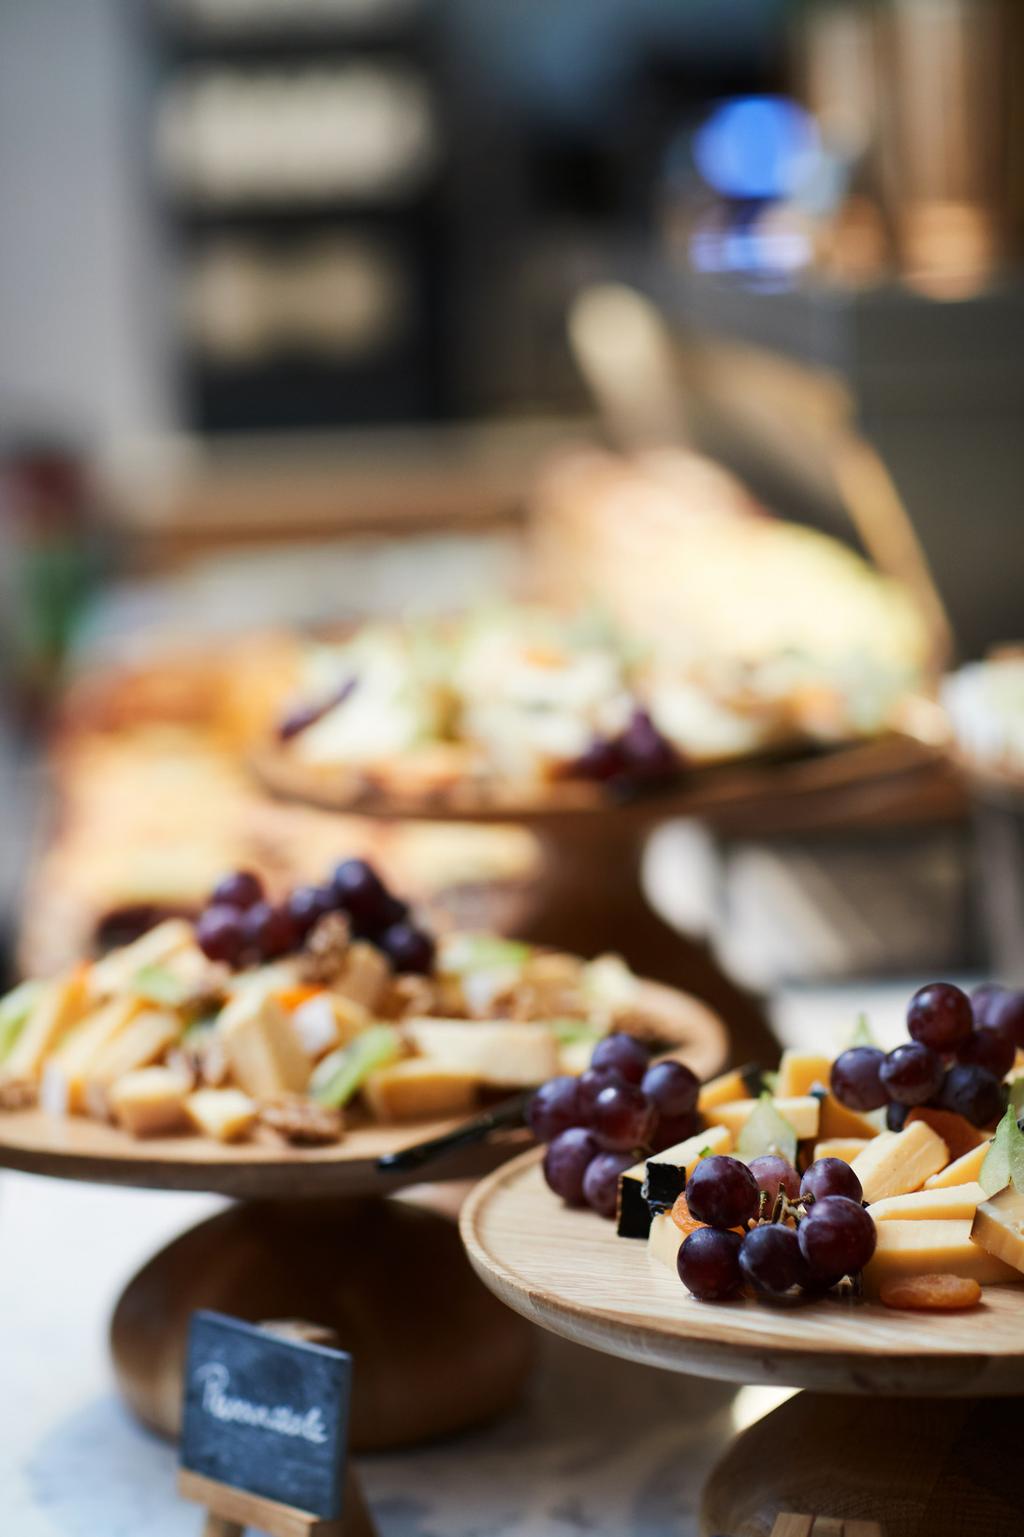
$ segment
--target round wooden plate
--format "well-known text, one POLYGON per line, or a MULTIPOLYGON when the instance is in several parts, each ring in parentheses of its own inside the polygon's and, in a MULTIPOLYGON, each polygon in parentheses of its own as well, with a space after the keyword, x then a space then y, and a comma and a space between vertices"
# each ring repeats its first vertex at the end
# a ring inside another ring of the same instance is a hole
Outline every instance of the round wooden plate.
POLYGON ((796 804, 806 820, 808 795, 836 801, 840 819, 849 800, 851 816, 862 812, 861 799, 868 794, 872 811, 880 797, 883 813, 890 795, 905 800, 911 782, 941 774, 945 758, 938 750, 904 734, 893 734, 816 751, 767 752, 741 760, 695 766, 674 783, 631 800, 616 801, 598 784, 570 780, 526 789, 514 784, 480 785, 467 781, 430 793, 405 792, 339 765, 305 763, 285 747, 269 742, 251 753, 250 764, 264 787, 278 796, 333 810, 363 813, 382 819, 420 819, 436 821, 511 821, 543 830, 549 824, 611 815, 640 825, 677 816, 698 815, 709 820, 773 816, 796 804))
POLYGON ((462 1211, 462 1237, 475 1270, 496 1295, 527 1318, 586 1346, 663 1368, 744 1383, 777 1384, 836 1393, 939 1396, 1016 1395, 1024 1381, 1024 1287, 988 1287, 982 1305, 966 1313, 941 1315, 888 1310, 879 1304, 837 1299, 775 1306, 751 1300, 712 1305, 694 1300, 668 1268, 649 1258, 643 1242, 618 1238, 614 1225, 587 1211, 566 1209, 543 1184, 539 1150, 531 1150, 489 1176, 472 1192, 462 1211))
MULTIPOLYGON (((131 1186, 212 1192, 240 1199, 267 1199, 383 1193, 411 1182, 410 1174, 383 1175, 375 1168, 378 1157, 443 1134, 461 1123, 464 1117, 399 1125, 355 1124, 337 1145, 315 1148, 275 1148, 253 1142, 224 1144, 199 1136, 137 1139, 115 1126, 82 1117, 58 1117, 36 1109, 0 1112, 0 1167, 57 1177, 131 1186)), ((711 1009, 689 994, 649 981, 640 983, 644 1009, 656 1021, 660 1041, 684 1058, 702 1078, 713 1075, 725 1062, 729 1040, 723 1022, 711 1009)), ((511 1132, 448 1155, 425 1166, 422 1177, 434 1180, 475 1177, 492 1169, 523 1143, 525 1133, 511 1132)))

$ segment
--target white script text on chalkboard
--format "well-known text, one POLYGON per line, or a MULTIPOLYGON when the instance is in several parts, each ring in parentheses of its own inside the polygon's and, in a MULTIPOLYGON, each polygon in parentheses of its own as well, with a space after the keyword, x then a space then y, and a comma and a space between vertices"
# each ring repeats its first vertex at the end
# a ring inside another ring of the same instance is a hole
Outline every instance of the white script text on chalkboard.
POLYGON ((273 1406, 253 1403, 247 1399, 229 1394, 230 1372, 222 1363, 209 1362, 197 1369, 195 1377, 202 1387, 202 1409, 215 1419, 224 1423, 237 1423, 264 1429, 279 1435, 300 1438, 317 1445, 324 1444, 328 1438, 320 1408, 314 1407, 302 1412, 285 1405, 273 1406))

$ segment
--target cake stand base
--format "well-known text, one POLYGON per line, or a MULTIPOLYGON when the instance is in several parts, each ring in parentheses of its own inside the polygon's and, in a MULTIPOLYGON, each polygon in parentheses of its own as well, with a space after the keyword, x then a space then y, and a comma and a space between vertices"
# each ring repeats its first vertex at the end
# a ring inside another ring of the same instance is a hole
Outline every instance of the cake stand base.
POLYGON ((857 1520, 878 1523, 886 1537, 1017 1537, 1024 1528, 1020 1490, 1020 1440, 1024 1422, 1024 1399, 898 1399, 827 1396, 802 1392, 740 1435, 713 1472, 705 1488, 701 1517, 703 1537, 770 1537, 778 1514, 789 1511, 830 1518, 851 1537, 857 1520))
POLYGON ((355 1453, 407 1446, 487 1422, 513 1403, 524 1386, 534 1352, 532 1327, 499 1303, 473 1274, 452 1220, 404 1200, 369 1197, 357 1199, 243 1203, 229 1208, 180 1236, 155 1256, 130 1282, 117 1304, 111 1326, 111 1344, 118 1385, 131 1410, 148 1426, 168 1438, 178 1435, 187 1329, 194 1309, 212 1309, 250 1321, 299 1318, 331 1329, 355 1362, 350 1443, 355 1453))

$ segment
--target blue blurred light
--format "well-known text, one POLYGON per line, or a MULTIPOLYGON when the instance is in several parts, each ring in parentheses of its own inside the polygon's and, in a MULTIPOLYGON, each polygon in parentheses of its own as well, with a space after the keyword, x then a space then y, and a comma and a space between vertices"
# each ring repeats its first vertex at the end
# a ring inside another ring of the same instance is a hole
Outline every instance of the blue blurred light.
POLYGON ((816 123, 800 106, 787 98, 767 96, 753 96, 731 99, 717 106, 694 137, 694 158, 702 178, 714 189, 728 198, 768 200, 790 197, 808 175, 818 155, 819 145, 816 123))

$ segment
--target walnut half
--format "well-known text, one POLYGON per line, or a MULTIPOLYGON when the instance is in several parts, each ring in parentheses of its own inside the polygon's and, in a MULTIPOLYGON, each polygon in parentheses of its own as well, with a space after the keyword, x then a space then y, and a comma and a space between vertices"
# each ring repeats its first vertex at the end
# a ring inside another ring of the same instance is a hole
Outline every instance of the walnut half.
POLYGON ((259 1124, 291 1145, 302 1146, 315 1146, 328 1145, 340 1141, 343 1129, 343 1118, 340 1110, 323 1106, 300 1095, 282 1095, 261 1104, 258 1116, 259 1124))

